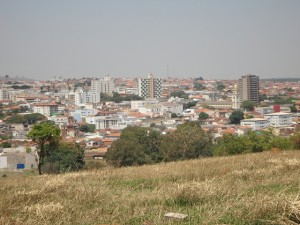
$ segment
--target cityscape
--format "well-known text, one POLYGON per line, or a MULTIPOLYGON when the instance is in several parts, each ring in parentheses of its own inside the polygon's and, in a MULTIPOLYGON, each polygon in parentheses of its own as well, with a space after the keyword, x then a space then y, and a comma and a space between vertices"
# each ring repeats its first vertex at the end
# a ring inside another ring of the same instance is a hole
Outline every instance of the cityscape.
MULTIPOLYGON (((139 78, 113 78, 108 75, 97 78, 68 79, 54 78, 47 81, 19 80, 7 76, 2 78, 0 95, 1 107, 1 143, 7 143, 7 138, 11 146, 18 146, 17 148, 1 149, 3 153, 0 168, 17 168, 14 152, 25 152, 30 139, 27 135, 34 123, 30 120, 20 119, 26 115, 39 114, 59 127, 62 133, 62 140, 79 143, 85 148, 85 157, 96 158, 103 158, 110 145, 119 138, 122 130, 129 126, 154 127, 163 134, 174 132, 177 126, 188 121, 199 121, 203 129, 210 133, 214 142, 219 138, 228 133, 239 136, 246 134, 250 131, 271 130, 275 134, 282 137, 287 137, 291 136, 299 131, 300 89, 300 83, 299 79, 275 80, 260 80, 258 75, 242 75, 239 80, 208 80, 202 77, 196 78, 157 78, 152 74, 139 78), (237 111, 242 111, 244 115, 236 121, 231 120, 231 115, 237 111), (85 129, 92 126, 91 130, 85 129)), ((30 169, 33 160, 31 160, 25 167, 30 169)), ((36 146, 33 142, 31 147, 36 146)))
POLYGON ((88 225, 263 225, 300 225, 300 30, 300 0, 263 0, 242 1, 236 0, 176 0, 152 1, 132 0, 92 1, 66 0, 62 1, 0 0, 0 224, 33 225, 77 224, 88 225))

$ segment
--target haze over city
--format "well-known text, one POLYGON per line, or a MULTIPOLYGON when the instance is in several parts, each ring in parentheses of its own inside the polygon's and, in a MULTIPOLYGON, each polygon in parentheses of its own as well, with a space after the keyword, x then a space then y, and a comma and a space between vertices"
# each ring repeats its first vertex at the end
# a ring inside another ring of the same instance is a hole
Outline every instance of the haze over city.
POLYGON ((122 1, 118 0, 110 1, 77 1, 73 0, 57 1, 20 1, 1 0, 0 5, 0 76, 23 76, 33 79, 50 79, 57 75, 64 78, 99 77, 109 73, 112 77, 137 77, 152 73, 159 77, 171 76, 176 77, 197 77, 202 76, 206 79, 236 79, 245 74, 255 74, 262 78, 299 77, 300 73, 300 66, 299 62, 300 54, 300 13, 300 1, 296 0, 281 1, 277 0, 264 0, 242 1, 235 0, 223 1, 197 1, 193 0, 181 1, 168 0, 164 1, 140 1, 134 0, 122 1))

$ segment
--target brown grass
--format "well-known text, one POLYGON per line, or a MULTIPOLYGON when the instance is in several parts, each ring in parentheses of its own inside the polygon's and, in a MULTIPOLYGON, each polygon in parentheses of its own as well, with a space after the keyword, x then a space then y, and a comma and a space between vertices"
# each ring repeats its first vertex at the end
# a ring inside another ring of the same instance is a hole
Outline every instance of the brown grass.
POLYGON ((59 175, 27 176, 15 176, 0 177, 0 224, 135 224, 139 225, 170 224, 300 224, 300 200, 299 196, 300 178, 300 151, 295 151, 275 153, 269 152, 228 157, 211 158, 148 166, 115 169, 111 168, 59 175), (163 215, 168 212, 175 212, 187 214, 189 219, 183 221, 164 220, 163 215))

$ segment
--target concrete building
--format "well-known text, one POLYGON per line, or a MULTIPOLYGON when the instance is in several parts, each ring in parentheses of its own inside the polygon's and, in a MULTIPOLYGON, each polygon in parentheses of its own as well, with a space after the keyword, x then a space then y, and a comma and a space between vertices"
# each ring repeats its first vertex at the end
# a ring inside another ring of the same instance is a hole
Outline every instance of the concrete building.
POLYGON ((250 118, 252 119, 247 119, 241 120, 241 126, 247 126, 251 127, 251 129, 255 131, 256 130, 260 130, 266 128, 270 126, 270 121, 266 119, 258 118, 250 118))
POLYGON ((250 100, 257 103, 258 101, 259 103, 259 78, 258 76, 249 74, 250 75, 245 75, 240 78, 239 80, 238 87, 240 103, 246 100, 250 100))
POLYGON ((275 127, 281 127, 290 126, 293 124, 292 120, 293 114, 291 113, 284 113, 278 112, 280 113, 276 113, 266 114, 263 118, 269 120, 270 124, 270 126, 275 127))
POLYGON ((104 76, 106 77, 100 79, 94 80, 91 81, 91 92, 96 93, 104 93, 109 94, 111 95, 115 89, 115 85, 113 79, 108 75, 104 76))
POLYGON ((155 79, 151 73, 150 75, 149 73, 148 78, 142 78, 138 80, 138 84, 139 96, 146 98, 160 98, 162 95, 162 79, 156 78, 155 79))
POLYGON ((87 103, 99 103, 100 101, 100 92, 91 91, 81 90, 83 89, 80 89, 76 90, 74 99, 75 103, 75 105, 79 106, 84 104, 87 103))
POLYGON ((58 104, 54 103, 40 103, 33 105, 33 112, 35 113, 39 113, 48 117, 54 115, 58 113, 58 104))

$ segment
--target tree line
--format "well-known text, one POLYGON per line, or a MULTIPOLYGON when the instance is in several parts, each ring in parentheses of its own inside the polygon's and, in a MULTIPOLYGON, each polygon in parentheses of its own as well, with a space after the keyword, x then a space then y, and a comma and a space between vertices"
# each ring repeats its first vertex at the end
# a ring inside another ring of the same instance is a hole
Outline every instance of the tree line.
POLYGON ((178 126, 175 131, 165 135, 161 135, 160 132, 152 128, 134 127, 128 127, 123 130, 120 138, 111 145, 106 155, 107 162, 116 167, 141 165, 182 160, 193 159, 205 157, 231 155, 247 153, 252 153, 266 151, 276 148, 283 150, 300 149, 300 133, 288 138, 282 137, 274 136, 271 131, 251 131, 245 135, 239 136, 224 133, 224 137, 218 138, 213 144, 211 134, 203 130, 200 125, 201 121, 195 122, 187 122, 178 126))

